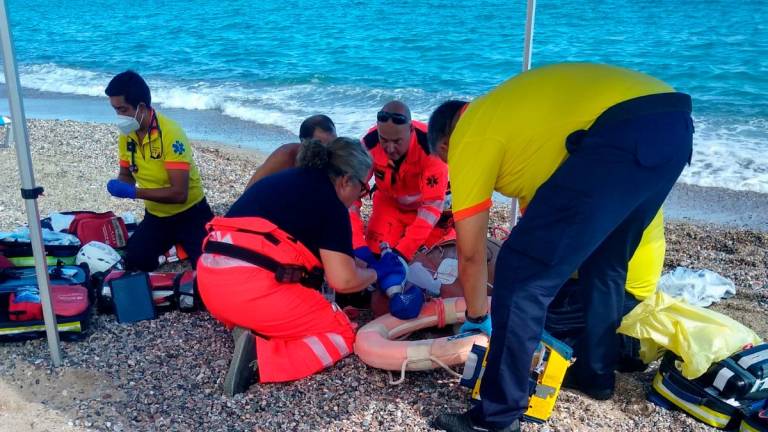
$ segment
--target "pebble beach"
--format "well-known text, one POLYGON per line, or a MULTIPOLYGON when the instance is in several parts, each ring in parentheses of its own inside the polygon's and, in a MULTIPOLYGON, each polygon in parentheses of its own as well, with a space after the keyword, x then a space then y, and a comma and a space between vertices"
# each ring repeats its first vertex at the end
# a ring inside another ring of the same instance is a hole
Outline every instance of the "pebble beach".
MULTIPOLYGON (((190 314, 169 311, 153 321, 120 326, 112 315, 94 315, 89 335, 82 341, 62 342, 63 367, 52 368, 45 339, 16 343, 0 343, 0 432, 55 431, 427 431, 429 419, 441 412, 466 410, 469 393, 443 370, 408 374, 403 385, 390 386, 388 373, 365 366, 353 355, 328 370, 307 379, 287 384, 253 385, 246 393, 230 398, 223 395, 222 385, 233 347, 231 335, 204 311, 190 314)), ((754 329, 762 338, 768 338, 768 216, 766 195, 678 185, 670 198, 668 213, 666 271, 678 266, 712 270, 736 282, 737 296, 711 306, 754 329), (722 208, 734 208, 727 218, 707 218, 708 214, 723 214, 722 208)), ((106 193, 105 183, 117 173, 116 129, 110 125, 69 121, 30 120, 29 129, 36 182, 47 191, 38 201, 41 215, 63 210, 130 211, 140 217, 143 211, 141 202, 113 199, 106 193)), ((616 397, 600 403, 572 390, 562 390, 552 418, 545 424, 524 424, 523 431, 715 431, 683 413, 661 410, 644 399, 656 370, 653 364, 646 372, 618 375, 616 397)), ((222 215, 237 198, 263 155, 246 149, 207 142, 193 142, 195 156, 213 212, 222 215)), ((26 224, 14 149, 0 149, 0 230, 10 230, 26 224)), ((505 206, 496 205, 492 212, 492 226, 507 226, 509 213, 505 206)))

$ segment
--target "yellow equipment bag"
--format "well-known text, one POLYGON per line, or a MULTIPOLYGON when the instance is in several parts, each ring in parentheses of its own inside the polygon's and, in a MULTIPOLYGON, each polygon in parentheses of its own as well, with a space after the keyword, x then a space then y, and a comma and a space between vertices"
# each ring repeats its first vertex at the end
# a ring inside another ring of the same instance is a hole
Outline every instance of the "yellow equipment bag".
MULTIPOLYGON (((548 334, 547 332, 543 332, 541 342, 534 353, 531 365, 530 391, 529 406, 524 415, 527 420, 540 423, 548 420, 552 413, 567 369, 573 361, 571 347, 548 334)), ((487 347, 481 346, 476 344, 469 355, 460 384, 471 389, 471 400, 475 403, 480 402, 480 389, 483 373, 485 369, 488 351, 487 347)))
POLYGON ((673 298, 661 292, 657 292, 636 306, 623 320, 618 332, 640 340, 640 354, 643 361, 649 363, 660 358, 665 350, 671 351, 683 360, 681 371, 684 378, 695 379, 705 373, 712 364, 725 359, 749 344, 756 345, 761 344, 761 338, 753 331, 736 321, 722 314, 700 307, 693 306, 681 300, 673 298))

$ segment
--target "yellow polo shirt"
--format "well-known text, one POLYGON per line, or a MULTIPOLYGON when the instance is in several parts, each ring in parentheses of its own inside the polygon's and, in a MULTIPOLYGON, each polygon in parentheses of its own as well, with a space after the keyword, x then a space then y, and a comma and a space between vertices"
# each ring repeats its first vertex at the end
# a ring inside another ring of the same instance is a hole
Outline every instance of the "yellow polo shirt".
POLYGON ((626 291, 633 295, 637 300, 642 301, 654 293, 662 273, 666 248, 663 219, 663 212, 661 208, 644 232, 640 242, 628 265, 627 278, 625 286, 626 291))
POLYGON ((510 79, 488 93, 471 102, 457 124, 450 138, 448 160, 454 217, 459 220, 490 208, 493 190, 506 196, 519 198, 522 207, 526 207, 540 185, 546 181, 567 157, 565 142, 567 136, 576 130, 589 128, 601 113, 617 103, 637 97, 675 91, 672 87, 657 79, 643 74, 614 66, 582 63, 568 63, 546 66, 528 71, 510 79))
MULTIPOLYGON (((577 130, 589 128, 600 114, 617 103, 637 97, 675 91, 672 87, 659 80, 644 74, 613 66, 581 63, 568 63, 546 66, 529 71, 512 78, 470 104, 458 122, 450 138, 448 161, 451 184, 453 213, 457 221, 490 208, 492 192, 496 191, 506 196, 519 198, 522 208, 527 207, 540 185, 547 180, 567 157, 565 142, 568 135, 577 130)), ((629 265, 626 289, 640 300, 654 291, 662 270, 665 247, 662 213, 660 212, 646 229, 640 244, 629 265)))
POLYGON ((120 134, 118 142, 120 166, 128 168, 131 164, 132 156, 128 149, 128 142, 137 142, 136 151, 133 158, 139 171, 132 173, 140 189, 156 189, 170 186, 168 170, 189 170, 189 191, 187 201, 181 204, 162 203, 145 200, 146 211, 156 216, 163 217, 175 215, 188 209, 199 202, 205 197, 199 173, 193 159, 193 152, 188 139, 181 127, 174 121, 155 111, 156 120, 152 128, 140 143, 136 132, 126 135, 120 134))

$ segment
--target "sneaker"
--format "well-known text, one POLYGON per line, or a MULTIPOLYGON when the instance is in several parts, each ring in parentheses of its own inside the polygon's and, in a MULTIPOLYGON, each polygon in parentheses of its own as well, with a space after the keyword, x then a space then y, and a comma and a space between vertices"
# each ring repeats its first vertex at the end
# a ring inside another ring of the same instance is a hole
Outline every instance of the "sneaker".
POLYGON ((242 327, 236 326, 231 331, 233 339, 236 342, 239 338, 240 335, 247 332, 248 332, 249 334, 250 330, 242 327))
POLYGON ((469 411, 461 414, 442 414, 438 416, 431 422, 430 426, 435 429, 450 432, 479 431, 496 432, 520 432, 520 425, 517 419, 510 425, 504 428, 498 428, 486 427, 474 424, 470 416, 469 411))
POLYGON ((248 331, 241 332, 235 343, 234 351, 230 366, 224 381, 224 393, 230 397, 246 391, 256 376, 258 365, 256 359, 256 347, 254 335, 248 331))

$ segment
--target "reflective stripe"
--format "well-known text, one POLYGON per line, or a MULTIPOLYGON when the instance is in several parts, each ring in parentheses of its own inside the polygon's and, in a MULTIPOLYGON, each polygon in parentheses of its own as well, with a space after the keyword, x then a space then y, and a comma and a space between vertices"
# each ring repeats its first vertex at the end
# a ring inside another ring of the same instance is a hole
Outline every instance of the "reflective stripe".
POLYGON ((324 367, 332 366, 333 362, 331 357, 322 343, 316 336, 304 337, 303 341, 314 351, 316 357, 320 360, 324 367))
POLYGON ((751 366, 757 363, 764 361, 768 361, 768 349, 766 349, 741 358, 738 362, 738 364, 745 369, 747 369, 751 366))
POLYGON ((440 217, 431 212, 423 208, 420 208, 417 213, 417 218, 421 218, 427 222, 431 225, 435 225, 438 221, 440 217))
POLYGON ((748 422, 744 419, 741 423, 740 427, 739 432, 760 432, 760 430, 754 427, 747 423, 748 422))
POLYGON ((258 267, 250 263, 226 256, 204 253, 200 258, 202 264, 207 267, 212 268, 219 268, 242 267, 258 267))
POLYGON ((420 200, 422 196, 420 193, 419 194, 400 196, 396 198, 399 203, 407 205, 412 204, 420 200))
POLYGON ((336 333, 326 333, 326 335, 331 341, 337 349, 342 357, 348 356, 350 352, 346 342, 342 336, 336 333))
POLYGON ((666 399, 673 402, 677 406, 696 418, 711 426, 719 428, 724 428, 729 422, 732 417, 726 414, 720 413, 699 405, 695 405, 684 400, 678 397, 664 385, 661 374, 657 374, 653 383, 653 388, 658 392, 666 399))
POLYGON ((735 373, 727 368, 724 368, 719 371, 713 383, 714 387, 720 390, 724 389, 728 381, 731 377, 735 375, 735 373))
POLYGON ((442 200, 429 200, 427 201, 422 202, 422 206, 429 206, 437 208, 440 212, 443 207, 444 201, 442 200))

